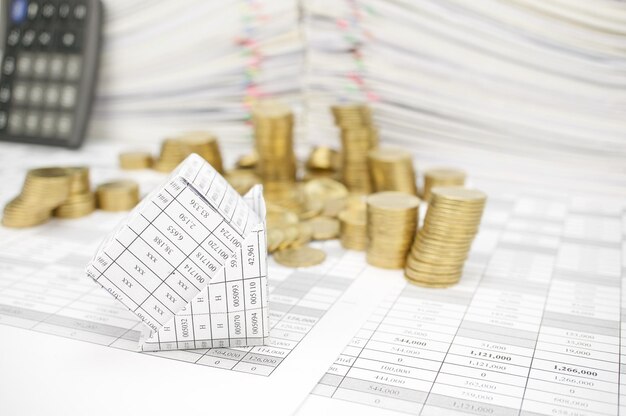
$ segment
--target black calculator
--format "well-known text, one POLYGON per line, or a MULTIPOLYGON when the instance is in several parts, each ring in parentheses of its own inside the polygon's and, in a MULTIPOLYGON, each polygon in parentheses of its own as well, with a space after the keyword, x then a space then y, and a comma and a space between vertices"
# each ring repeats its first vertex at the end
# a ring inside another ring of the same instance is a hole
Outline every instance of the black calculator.
POLYGON ((42 144, 78 148, 83 142, 95 89, 101 40, 102 6, 99 0, 3 0, 3 18, 0 35, 4 37, 3 55, 0 70, 0 140, 17 142, 42 144))

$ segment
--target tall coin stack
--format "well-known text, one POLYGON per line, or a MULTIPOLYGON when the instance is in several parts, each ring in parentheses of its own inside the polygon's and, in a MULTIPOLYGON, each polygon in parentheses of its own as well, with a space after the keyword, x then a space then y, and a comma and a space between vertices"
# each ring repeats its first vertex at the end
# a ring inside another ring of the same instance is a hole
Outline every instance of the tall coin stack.
POLYGON ((342 105, 331 107, 335 123, 341 130, 342 154, 342 180, 351 192, 370 193, 371 189, 367 157, 370 150, 378 146, 378 133, 373 124, 371 110, 366 105, 342 105))
POLYGON ((423 226, 417 234, 406 263, 405 276, 410 280, 422 285, 434 287, 444 287, 457 283, 461 277, 464 265, 473 240, 478 230, 486 201, 486 196, 483 192, 459 187, 436 187, 431 189, 431 201, 424 222, 423 226))
POLYGON ((64 168, 51 167, 30 170, 27 174, 21 193, 5 206, 2 221, 3 226, 19 228, 38 225, 46 221, 51 217, 53 209, 62 204, 69 197, 71 176, 69 170, 64 168))
POLYGON ((418 211, 420 200, 415 196, 400 192, 378 192, 367 197, 367 233, 368 239, 366 257, 368 263, 374 266, 390 269, 400 269, 404 268, 407 254, 414 238, 418 223, 418 211))
POLYGON ((457 169, 447 168, 435 168, 424 171, 424 189, 421 197, 426 201, 430 201, 431 189, 435 187, 454 186, 464 186, 466 175, 463 171, 457 169))
POLYGON ((410 153, 399 149, 389 148, 379 148, 371 150, 368 155, 369 165, 373 188, 375 192, 388 191, 397 191, 417 195, 416 180, 412 157, 410 153))
POLYGON ((296 172, 296 160, 293 148, 293 139, 294 117, 293 112, 285 105, 272 101, 256 104, 252 111, 256 152, 258 156, 257 173, 263 182, 264 186, 264 195, 271 202, 287 208, 295 208, 300 204, 299 197, 299 190, 295 188, 296 172))
POLYGON ((61 205, 54 209, 53 213, 55 217, 64 218, 77 218, 85 216, 91 213, 95 210, 96 203, 94 194, 91 190, 89 174, 89 169, 86 167, 72 167, 66 168, 70 175, 69 189, 69 193, 68 197, 61 205))

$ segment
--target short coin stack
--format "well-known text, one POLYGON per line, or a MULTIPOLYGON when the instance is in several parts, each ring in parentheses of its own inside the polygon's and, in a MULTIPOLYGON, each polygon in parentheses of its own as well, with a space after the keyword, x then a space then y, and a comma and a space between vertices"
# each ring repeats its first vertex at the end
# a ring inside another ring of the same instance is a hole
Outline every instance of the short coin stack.
POLYGON ((218 142, 217 137, 210 132, 197 131, 187 133, 178 138, 186 149, 187 154, 195 153, 204 158, 214 169, 223 174, 223 164, 218 142))
POLYGON ((168 173, 174 170, 185 158, 188 154, 188 151, 181 141, 175 138, 164 139, 161 145, 161 150, 158 159, 154 162, 153 167, 156 170, 160 172, 168 173))
POLYGON ((349 208, 339 212, 340 230, 340 241, 342 246, 347 249, 362 251, 366 249, 367 245, 367 217, 365 209, 349 208))
POLYGON ((412 157, 409 152, 400 149, 390 148, 380 148, 371 150, 368 155, 370 173, 374 190, 375 192, 388 191, 399 191, 414 195, 417 195, 417 191, 412 157))
POLYGON ((136 182, 127 180, 122 180, 120 181, 115 181, 102 184, 97 187, 96 192, 98 208, 105 211, 128 211, 135 207, 139 201, 139 187, 136 182))
POLYGON ((379 192, 367 197, 367 231, 368 239, 366 257, 368 263, 374 266, 390 269, 399 269, 404 268, 406 257, 416 232, 418 221, 418 211, 420 200, 415 196, 400 192, 379 192))
POLYGON ((5 206, 2 221, 3 226, 18 228, 34 226, 46 222, 52 215, 52 211, 66 201, 70 193, 70 184, 72 175, 68 169, 56 167, 29 170, 27 174, 21 193, 5 206))
POLYGON ((481 218, 486 201, 486 196, 483 192, 459 187, 436 187, 431 190, 432 198, 423 225, 416 237, 407 260, 405 271, 405 276, 410 280, 423 285, 435 287, 444 287, 457 283, 462 275, 463 267, 473 240, 479 228, 481 218))
POLYGON ((71 218, 77 218, 85 216, 91 213, 95 210, 95 195, 91 190, 89 174, 89 169, 86 167, 72 167, 66 168, 70 176, 69 189, 69 193, 68 197, 61 205, 54 209, 53 213, 55 217, 70 219, 71 218))
POLYGON ((421 197, 426 201, 430 201, 431 189, 435 187, 452 186, 464 186, 466 175, 462 170, 447 168, 435 168, 424 171, 424 189, 421 197))
POLYGON ((341 130, 342 151, 341 166, 341 176, 343 182, 351 192, 371 193, 371 186, 367 157, 370 149, 378 147, 378 133, 373 124, 370 108, 364 105, 342 105, 330 107, 336 124, 341 130))
POLYGON ((134 170, 151 168, 153 164, 153 159, 151 154, 147 152, 123 152, 119 156, 120 167, 125 170, 134 170))

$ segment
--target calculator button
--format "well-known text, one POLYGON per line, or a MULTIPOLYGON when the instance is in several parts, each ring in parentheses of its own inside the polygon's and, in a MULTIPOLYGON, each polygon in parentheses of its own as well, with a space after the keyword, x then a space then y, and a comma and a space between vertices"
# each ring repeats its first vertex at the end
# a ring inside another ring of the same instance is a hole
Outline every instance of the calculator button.
POLYGON ((38 40, 39 45, 44 48, 50 46, 52 42, 52 35, 50 31, 44 30, 39 33, 38 40))
POLYGON ((65 58, 61 55, 54 55, 50 58, 49 67, 49 75, 51 79, 60 79, 63 77, 65 68, 65 58))
POLYGON ((20 39, 20 30, 18 29, 12 29, 9 33, 7 37, 7 45, 10 46, 15 46, 19 43, 20 39))
POLYGON ((73 14, 75 19, 78 20, 82 20, 86 17, 87 11, 87 6, 83 4, 79 4, 74 7, 74 11, 73 14))
POLYGON ((56 7, 54 4, 50 3, 45 3, 42 7, 41 16, 46 19, 51 19, 55 17, 56 11, 56 7))
POLYGON ((60 87, 57 85, 49 85, 45 92, 45 104, 48 106, 53 107, 57 107, 58 105, 61 93, 60 92, 60 87))
POLYGON ((32 74, 34 65, 34 54, 25 52, 21 54, 18 58, 17 63, 17 75, 20 77, 28 77, 32 74))
POLYGON ((71 32, 66 32, 62 34, 61 38, 61 42, 62 46, 69 49, 74 47, 76 43, 76 37, 75 33, 71 32))
POLYGON ((33 30, 31 30, 30 29, 25 31, 22 37, 22 44, 24 47, 28 47, 32 46, 35 40, 36 36, 36 32, 33 30))
POLYGON ((39 112, 29 111, 25 117, 24 128, 26 134, 33 136, 37 134, 40 126, 40 121, 41 117, 39 112))
POLYGON ((31 86, 29 93, 29 104, 35 106, 41 106, 43 102, 44 98, 44 89, 43 84, 37 83, 36 83, 31 86))
POLYGON ((5 111, 0 111, 0 130, 2 130, 6 128, 8 119, 7 112, 5 111))
POLYGON ((78 55, 73 55, 68 57, 65 72, 67 80, 75 80, 79 79, 81 74, 82 68, 82 58, 78 55))
POLYGON ((38 17, 37 16, 39 11, 39 4, 33 1, 31 1, 28 6, 27 15, 29 20, 33 20, 38 17))
POLYGON ((73 125, 73 119, 71 114, 62 114, 58 116, 57 127, 57 135, 62 137, 66 137, 71 133, 73 125))
POLYGON ((57 119, 54 113, 47 112, 42 115, 41 121, 41 129, 40 134, 45 137, 51 137, 55 136, 56 132, 56 121, 57 119))
POLYGON ((15 58, 11 56, 6 56, 4 60, 2 68, 2 72, 3 74, 8 76, 13 74, 14 73, 16 64, 15 63, 15 58))
POLYGON ((48 63, 48 55, 44 54, 40 54, 36 56, 34 61, 33 72, 35 77, 41 78, 47 75, 48 63))
POLYGON ((27 10, 28 0, 13 0, 11 7, 11 20, 15 23, 20 23, 24 21, 27 15, 27 10))
POLYGON ((69 17, 71 9, 70 5, 67 3, 61 3, 58 10, 58 14, 61 19, 65 19, 68 17, 69 17))
POLYGON ((74 107, 76 102, 77 90, 75 86, 65 86, 62 91, 61 96, 61 106, 65 108, 70 108, 74 107))
POLYGON ((3 85, 1 86, 0 87, 0 103, 5 104, 9 102, 11 97, 11 90, 9 86, 10 85, 3 85))
POLYGON ((24 82, 18 82, 13 89, 13 102, 18 105, 22 105, 23 104, 27 101, 28 91, 28 84, 24 82))
POLYGON ((8 125, 9 131, 13 134, 23 134, 25 113, 21 110, 12 110, 8 118, 8 125))

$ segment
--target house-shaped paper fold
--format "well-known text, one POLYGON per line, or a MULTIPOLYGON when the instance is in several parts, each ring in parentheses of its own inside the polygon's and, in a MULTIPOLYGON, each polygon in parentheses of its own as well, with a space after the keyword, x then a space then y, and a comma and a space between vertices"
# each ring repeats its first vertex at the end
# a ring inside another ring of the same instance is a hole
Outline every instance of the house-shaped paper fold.
POLYGON ((191 155, 172 173, 164 184, 149 194, 103 242, 87 268, 87 274, 130 310, 145 324, 140 343, 143 350, 181 349, 261 345, 269 335, 266 237, 265 232, 265 209, 261 186, 256 186, 243 198, 205 161, 197 155, 191 155))

